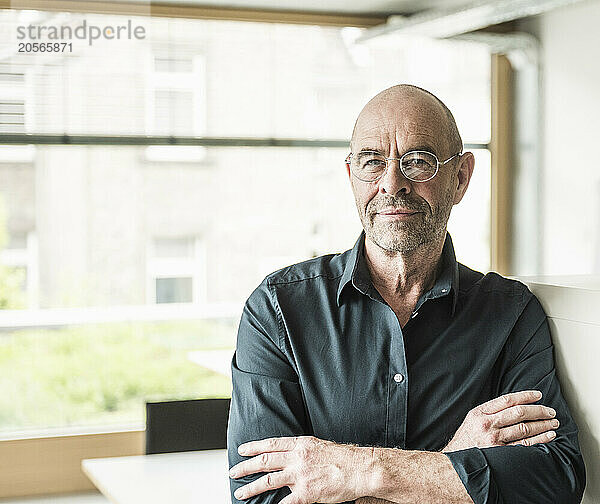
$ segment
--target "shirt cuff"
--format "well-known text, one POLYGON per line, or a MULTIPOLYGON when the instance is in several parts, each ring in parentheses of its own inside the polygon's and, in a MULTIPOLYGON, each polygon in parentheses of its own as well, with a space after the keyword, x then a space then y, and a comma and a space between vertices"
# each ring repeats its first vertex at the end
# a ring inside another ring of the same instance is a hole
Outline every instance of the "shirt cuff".
POLYGON ((479 448, 471 448, 469 449, 444 453, 450 460, 454 468, 462 482, 467 492, 475 504, 488 504, 498 501, 492 497, 490 472, 490 468, 486 458, 483 453, 479 448))

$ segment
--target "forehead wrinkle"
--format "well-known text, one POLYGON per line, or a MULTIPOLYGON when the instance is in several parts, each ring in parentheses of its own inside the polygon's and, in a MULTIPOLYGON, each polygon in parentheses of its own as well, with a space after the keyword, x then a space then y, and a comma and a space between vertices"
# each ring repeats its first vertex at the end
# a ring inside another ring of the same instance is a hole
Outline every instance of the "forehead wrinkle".
POLYGON ((435 155, 440 152, 440 140, 445 137, 436 132, 436 128, 427 126, 419 122, 405 120, 403 124, 388 124, 376 123, 369 127, 360 130, 354 141, 353 150, 357 151, 369 148, 380 151, 389 156, 394 152, 401 154, 413 149, 418 146, 428 145, 435 155))

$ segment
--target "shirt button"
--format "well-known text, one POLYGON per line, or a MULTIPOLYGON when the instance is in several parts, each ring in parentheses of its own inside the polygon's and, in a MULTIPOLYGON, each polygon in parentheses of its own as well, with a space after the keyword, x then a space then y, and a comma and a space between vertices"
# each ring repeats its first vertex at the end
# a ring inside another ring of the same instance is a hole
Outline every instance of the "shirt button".
POLYGON ((398 373, 396 374, 395 374, 393 378, 395 382, 400 383, 404 380, 404 376, 402 374, 398 373))
POLYGON ((443 293, 447 292, 447 289, 444 288, 440 291, 443 293))

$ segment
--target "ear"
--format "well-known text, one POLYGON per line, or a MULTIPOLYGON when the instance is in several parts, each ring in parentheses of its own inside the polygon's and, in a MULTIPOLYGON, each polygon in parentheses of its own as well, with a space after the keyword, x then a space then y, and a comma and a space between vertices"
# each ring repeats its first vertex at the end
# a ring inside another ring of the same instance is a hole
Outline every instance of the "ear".
POLYGON ((468 187, 474 168, 474 155, 470 152, 466 152, 460 156, 458 170, 457 174, 455 194, 453 204, 458 204, 462 199, 468 187))

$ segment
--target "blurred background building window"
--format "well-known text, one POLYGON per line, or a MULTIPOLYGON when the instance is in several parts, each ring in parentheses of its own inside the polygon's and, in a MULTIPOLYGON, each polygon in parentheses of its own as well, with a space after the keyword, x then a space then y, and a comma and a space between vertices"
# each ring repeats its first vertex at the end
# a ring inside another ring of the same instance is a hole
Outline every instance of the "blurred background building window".
MULTIPOLYGON (((73 42, 73 53, 18 54, 12 41, 0 49, 0 132, 45 135, 77 135, 91 139, 87 144, 18 146, 0 145, 0 197, 3 203, 0 288, 15 298, 0 313, 0 389, 9 393, 0 395, 0 433, 143 424, 144 400, 227 396, 231 390, 227 352, 232 353, 242 304, 266 274, 291 263, 352 248, 361 229, 344 164, 355 117, 367 100, 382 89, 401 82, 417 84, 437 94, 454 112, 465 143, 475 144, 476 170, 464 201, 455 208, 449 225, 459 260, 478 270, 490 269, 490 237, 490 56, 486 48, 471 43, 404 39, 381 47, 355 44, 360 29, 161 18, 131 18, 147 29, 145 40, 96 40, 93 45, 73 42), (230 145, 94 144, 93 137, 147 138, 152 137, 231 139, 230 145), (304 146, 272 147, 234 144, 238 138, 282 138, 309 142, 304 146), (314 139, 329 141, 323 147, 309 144, 314 139)), ((79 25, 83 19, 100 26, 123 21, 118 16, 1 10, 1 29, 12 33, 18 24, 79 25)))

